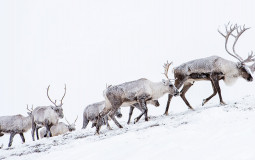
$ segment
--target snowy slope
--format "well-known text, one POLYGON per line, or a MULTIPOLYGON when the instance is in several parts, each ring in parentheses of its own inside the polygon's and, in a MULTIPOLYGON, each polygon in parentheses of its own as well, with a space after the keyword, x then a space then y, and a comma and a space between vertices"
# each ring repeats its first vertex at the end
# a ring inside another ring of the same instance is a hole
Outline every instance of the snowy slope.
POLYGON ((254 150, 255 144, 255 138, 253 134, 255 133, 255 96, 247 96, 239 100, 231 102, 225 106, 211 105, 203 106, 197 106, 195 111, 188 111, 172 114, 168 116, 152 116, 148 122, 142 120, 137 124, 127 125, 125 120, 121 119, 120 122, 124 125, 124 129, 119 129, 111 122, 113 130, 109 131, 104 126, 101 135, 94 135, 95 130, 88 127, 86 130, 80 130, 60 136, 27 143, 14 145, 12 148, 5 148, 0 151, 0 159, 40 159, 42 160, 47 159, 54 160, 60 159, 64 160, 77 159, 123 159, 198 159, 206 159, 219 160, 217 159, 246 160, 255 159, 255 154, 254 150))

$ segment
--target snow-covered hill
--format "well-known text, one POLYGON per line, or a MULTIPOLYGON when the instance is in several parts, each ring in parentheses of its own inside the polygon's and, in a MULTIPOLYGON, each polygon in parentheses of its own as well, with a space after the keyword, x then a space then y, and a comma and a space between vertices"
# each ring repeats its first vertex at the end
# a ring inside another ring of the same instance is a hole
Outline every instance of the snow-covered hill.
POLYGON ((40 160, 48 159, 55 160, 59 159, 64 160, 77 159, 102 159, 106 160, 119 159, 125 160, 126 159, 193 159, 202 160, 207 159, 217 160, 219 159, 224 160, 228 159, 235 160, 255 160, 255 154, 254 150, 255 146, 255 96, 248 96, 236 101, 234 101, 225 106, 212 105, 208 105, 204 107, 198 106, 195 111, 188 111, 172 114, 168 116, 151 116, 148 122, 142 120, 136 124, 127 125, 125 121, 121 119, 120 122, 125 125, 123 129, 119 129, 112 123, 113 130, 108 131, 104 126, 101 135, 94 135, 95 130, 88 127, 86 130, 80 130, 60 136, 22 144, 0 150, 0 159, 27 159, 25 160, 33 159, 40 160))

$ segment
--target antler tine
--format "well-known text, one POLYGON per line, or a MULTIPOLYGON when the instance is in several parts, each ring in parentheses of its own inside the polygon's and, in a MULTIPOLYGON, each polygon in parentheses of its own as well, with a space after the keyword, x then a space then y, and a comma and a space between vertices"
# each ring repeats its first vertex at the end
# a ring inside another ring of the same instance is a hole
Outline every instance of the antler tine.
POLYGON ((28 103, 27 105, 27 110, 31 112, 31 111, 28 107, 28 103))
POLYGON ((63 96, 61 100, 61 105, 64 103, 62 102, 66 94, 66 83, 65 85, 64 91, 65 89, 65 91, 63 96))
POLYGON ((70 124, 66 118, 65 119, 68 124, 69 126, 70 124))
POLYGON ((74 122, 74 124, 75 124, 78 118, 78 114, 77 117, 74 122))
POLYGON ((27 110, 31 112, 33 111, 33 104, 32 106, 31 110, 30 108, 29 110, 28 105, 27 103, 27 110))
POLYGON ((242 63, 246 63, 253 62, 255 61, 255 57, 254 59, 255 55, 254 56, 253 51, 251 51, 250 55, 248 52, 248 56, 244 61, 243 59, 242 63))
POLYGON ((228 40, 230 35, 232 35, 233 31, 235 31, 237 28, 238 27, 237 24, 233 26, 232 23, 229 28, 229 24, 230 24, 229 22, 226 26, 225 24, 226 34, 225 36, 218 28, 218 32, 225 38, 225 49, 227 52, 229 54, 240 61, 241 62, 242 62, 242 58, 239 57, 241 56, 239 56, 234 52, 235 55, 234 55, 230 52, 229 51, 227 47, 228 40))
POLYGON ((232 49, 234 53, 241 61, 243 64, 243 60, 244 61, 242 57, 237 54, 235 50, 235 46, 239 38, 245 31, 249 29, 250 28, 245 28, 245 23, 242 28, 242 26, 237 26, 237 23, 236 25, 237 27, 236 28, 237 35, 231 34, 234 38, 235 36, 235 40, 233 44, 232 49), (240 28, 240 32, 239 30, 240 28))
POLYGON ((169 63, 168 62, 167 60, 167 64, 166 62, 163 66, 164 68, 164 75, 165 75, 167 79, 169 79, 168 74, 169 68, 172 63, 173 62, 169 63))
POLYGON ((47 96, 50 101, 57 107, 56 102, 55 100, 55 104, 50 98, 49 96, 49 92, 50 84, 47 89, 47 96))

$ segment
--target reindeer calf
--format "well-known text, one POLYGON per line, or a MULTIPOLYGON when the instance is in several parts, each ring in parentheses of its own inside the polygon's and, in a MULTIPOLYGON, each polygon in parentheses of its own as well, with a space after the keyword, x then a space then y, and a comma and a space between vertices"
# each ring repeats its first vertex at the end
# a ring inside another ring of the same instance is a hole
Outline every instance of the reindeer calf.
MULTIPOLYGON (((91 122, 92 120, 92 127, 96 126, 97 122, 97 118, 99 114, 105 107, 105 101, 103 101, 89 105, 84 109, 83 116, 83 125, 82 129, 85 129, 87 126, 90 120, 91 122)), ((108 119, 109 119, 108 115, 107 115, 102 118, 102 123, 107 126, 108 129, 111 129, 110 124, 109 126, 108 119)), ((120 109, 114 114, 119 118, 123 117, 122 116, 121 111, 120 109)))

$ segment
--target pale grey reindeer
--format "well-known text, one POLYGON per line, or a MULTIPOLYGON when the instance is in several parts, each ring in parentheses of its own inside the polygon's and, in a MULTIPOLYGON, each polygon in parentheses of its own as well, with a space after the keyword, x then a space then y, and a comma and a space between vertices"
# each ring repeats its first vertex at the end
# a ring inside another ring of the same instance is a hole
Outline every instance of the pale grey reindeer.
MULTIPOLYGON (((140 110, 142 113, 143 110, 141 106, 140 107, 139 103, 137 103, 130 106, 129 116, 127 124, 129 124, 133 113, 134 108, 136 108, 140 110)), ((155 106, 156 107, 160 106, 159 102, 157 101, 159 100, 151 100, 147 102, 147 104, 151 104, 155 106)))
POLYGON ((23 133, 27 132, 31 127, 32 125, 32 115, 31 113, 33 109, 33 106, 31 110, 29 109, 28 109, 28 105, 27 107, 28 111, 29 110, 27 118, 22 115, 18 114, 19 115, 5 116, 1 116, 0 119, 0 134, 1 136, 5 135, 2 133, 9 133, 10 135, 10 137, 8 147, 11 147, 12 145, 13 139, 16 134, 19 134, 21 138, 23 143, 25 143, 25 138, 23 133))
POLYGON ((65 96, 66 92, 66 84, 64 90, 64 94, 61 100, 59 105, 56 104, 56 99, 54 103, 49 96, 49 92, 50 84, 47 89, 47 96, 50 101, 55 105, 53 106, 39 106, 34 109, 32 113, 32 129, 31 134, 32 132, 32 138, 34 142, 34 134, 36 130, 37 141, 38 139, 39 141, 38 129, 44 126, 46 127, 46 132, 47 136, 52 137, 52 132, 51 134, 50 128, 54 125, 58 124, 59 119, 61 119, 64 117, 63 110, 62 105, 63 107, 63 100, 65 96))
MULTIPOLYGON (((84 110, 83 115, 83 125, 82 129, 85 129, 87 126, 90 120, 92 123, 92 127, 96 126, 97 122, 97 117, 98 119, 99 114, 105 107, 105 101, 100 101, 102 102, 98 102, 93 104, 88 105, 84 110)), ((107 128, 110 129, 111 129, 111 128, 108 122, 109 118, 108 115, 105 115, 102 119, 102 124, 107 125, 107 128)), ((120 108, 119 108, 115 114, 118 118, 121 118, 122 116, 120 108)))
MULTIPOLYGON (((52 134, 52 136, 56 136, 64 134, 68 132, 71 132, 76 130, 75 125, 76 122, 78 118, 78 115, 74 122, 70 124, 67 120, 66 118, 66 120, 67 124, 63 122, 59 122, 58 124, 54 125, 50 128, 50 130, 52 134)), ((46 127, 44 127, 40 129, 40 138, 44 138, 47 137, 46 129, 47 131, 46 127)))
MULTIPOLYGON (((138 122, 141 117, 145 114, 145 121, 148 121, 147 111, 147 107, 146 102, 150 100, 157 100, 165 94, 168 93, 168 94, 177 96, 179 93, 178 89, 171 83, 170 79, 166 80, 162 80, 162 82, 153 82, 147 79, 144 78, 133 81, 110 87, 105 90, 104 90, 103 94, 105 98, 105 104, 106 106, 103 111, 99 114, 98 118, 98 122, 96 128, 96 132, 98 135, 101 127, 102 116, 103 117, 109 113, 109 115, 111 118, 119 128, 123 128, 115 118, 115 114, 118 108, 128 106, 130 106, 134 104, 139 103, 142 109, 142 113, 136 118, 135 117, 135 122, 138 122)), ((167 63, 167 65, 165 65, 165 72, 169 70, 166 67, 170 68, 168 67, 172 64, 167 63)), ((167 75, 167 73, 164 74, 167 75)))
MULTIPOLYGON (((255 59, 252 51, 245 60, 236 53, 235 46, 240 36, 248 29, 244 26, 232 25, 229 26, 229 22, 225 27, 226 32, 224 35, 219 29, 218 31, 225 39, 225 49, 227 53, 238 60, 239 62, 230 61, 218 56, 213 56, 205 58, 193 60, 185 63, 181 65, 174 68, 175 86, 179 89, 183 85, 180 96, 189 108, 193 110, 193 108, 186 99, 185 94, 194 83, 196 81, 206 80, 207 81, 211 81, 212 86, 213 90, 213 94, 207 98, 203 100, 202 105, 206 103, 213 97, 218 93, 220 101, 220 104, 224 105, 225 103, 222 98, 221 91, 219 84, 219 81, 222 80, 224 81, 226 85, 230 85, 234 83, 239 77, 241 77, 249 82, 253 81, 253 77, 250 69, 255 66, 248 66, 244 63, 253 62, 255 59), (228 41, 230 37, 234 37, 234 42, 232 48, 233 53, 229 52, 227 45, 228 45, 228 41)), ((169 94, 165 112, 164 114, 168 116, 168 111, 170 102, 173 96, 169 94)))

